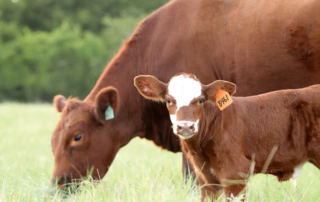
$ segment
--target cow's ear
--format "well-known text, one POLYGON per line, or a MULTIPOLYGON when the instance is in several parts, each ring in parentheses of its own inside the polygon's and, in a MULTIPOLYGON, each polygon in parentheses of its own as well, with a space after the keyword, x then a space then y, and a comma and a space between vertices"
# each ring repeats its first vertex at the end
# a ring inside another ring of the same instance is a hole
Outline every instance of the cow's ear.
POLYGON ((107 120, 113 119, 115 114, 117 113, 119 106, 119 94, 116 88, 112 87, 106 87, 99 91, 95 98, 94 107, 94 113, 95 117, 99 122, 103 123, 107 120))
POLYGON ((54 106, 58 112, 62 112, 62 111, 66 104, 66 100, 64 96, 60 95, 57 95, 54 97, 53 104, 54 102, 54 106))
POLYGON ((134 79, 134 84, 135 86, 138 90, 141 95, 147 99, 149 99, 155 101, 165 102, 165 96, 167 85, 168 84, 163 83, 153 76, 145 75, 139 75, 141 76, 136 76, 134 79))
POLYGON ((221 80, 217 80, 213 82, 212 83, 205 86, 204 87, 205 93, 208 99, 209 99, 213 102, 217 101, 216 100, 216 95, 219 89, 221 89, 228 92, 230 95, 230 96, 234 94, 236 91, 236 85, 233 83, 226 81, 221 80))

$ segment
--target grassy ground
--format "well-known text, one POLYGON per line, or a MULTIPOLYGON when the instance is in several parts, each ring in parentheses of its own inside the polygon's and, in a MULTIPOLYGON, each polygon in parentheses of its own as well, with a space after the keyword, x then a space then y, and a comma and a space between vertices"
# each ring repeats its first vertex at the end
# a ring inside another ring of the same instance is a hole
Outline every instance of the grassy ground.
MULTIPOLYGON (((94 185, 86 180, 76 193, 65 196, 49 186, 53 164, 53 158, 50 143, 51 134, 59 116, 51 105, 20 104, 0 103, 0 201, 127 201, 199 201, 199 189, 191 189, 191 181, 184 185, 182 181, 183 177, 181 171, 181 153, 175 154, 161 150, 148 141, 137 138, 133 140, 119 152, 108 173, 101 183, 94 185)), ((250 179, 247 189, 247 201, 320 201, 320 171, 311 164, 305 164, 302 172, 297 181, 297 187, 295 188, 292 181, 278 183, 275 177, 268 175, 256 175, 250 179)))

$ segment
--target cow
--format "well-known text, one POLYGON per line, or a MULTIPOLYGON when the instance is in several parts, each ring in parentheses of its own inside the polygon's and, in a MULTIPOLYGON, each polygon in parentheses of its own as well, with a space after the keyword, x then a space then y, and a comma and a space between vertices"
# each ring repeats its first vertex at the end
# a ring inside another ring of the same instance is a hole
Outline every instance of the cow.
POLYGON ((228 81, 217 80, 207 85, 203 85, 194 74, 180 73, 171 78, 168 84, 162 82, 152 76, 144 75, 135 77, 134 84, 143 97, 150 100, 166 103, 170 116, 174 133, 180 137, 182 149, 192 163, 198 174, 198 181, 202 188, 201 192, 203 200, 207 195, 212 196, 219 191, 219 187, 212 184, 222 183, 226 197, 237 196, 245 187, 251 168, 253 173, 264 173, 276 175, 279 181, 285 181, 293 177, 298 177, 304 163, 310 162, 320 169, 320 85, 315 85, 305 88, 293 90, 281 90, 254 96, 244 97, 232 97, 233 103, 221 111, 215 102, 220 89, 229 93, 222 97, 226 100, 236 92, 236 85, 228 81), (268 166, 264 169, 270 153, 274 153, 268 166), (275 153, 273 148, 277 149, 275 153))
MULTIPOLYGON (((181 152, 178 137, 174 135, 171 129, 171 122, 165 105, 143 99, 132 84, 133 77, 140 75, 154 75, 162 81, 168 82, 172 75, 182 71, 196 74, 203 83, 207 84, 214 80, 226 80, 237 84, 238 88, 237 95, 242 96, 254 95, 281 89, 306 87, 320 82, 320 13, 320 1, 312 0, 255 1, 245 0, 173 0, 150 15, 141 23, 110 62, 87 97, 82 101, 73 98, 67 100, 61 95, 56 96, 54 100, 56 108, 62 114, 52 134, 51 142, 54 159, 54 165, 52 177, 52 181, 65 178, 67 182, 87 175, 87 170, 92 170, 92 176, 97 179, 101 179, 106 173, 119 149, 124 146, 135 137, 146 138, 164 149, 174 152, 181 152), (106 121, 105 110, 110 113, 106 121)), ((64 184, 64 180, 58 180, 60 184, 64 184)))

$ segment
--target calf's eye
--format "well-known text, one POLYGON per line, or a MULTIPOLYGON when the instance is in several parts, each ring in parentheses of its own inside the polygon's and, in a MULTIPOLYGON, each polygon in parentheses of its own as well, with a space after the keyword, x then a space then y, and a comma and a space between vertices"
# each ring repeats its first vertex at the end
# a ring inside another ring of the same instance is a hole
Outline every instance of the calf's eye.
POLYGON ((203 99, 200 99, 199 102, 199 104, 202 104, 203 103, 203 99))
POLYGON ((166 101, 168 102, 166 103, 171 104, 171 101, 169 100, 166 101))
POLYGON ((82 136, 83 135, 79 134, 75 136, 74 139, 75 141, 79 141, 82 137, 82 136))

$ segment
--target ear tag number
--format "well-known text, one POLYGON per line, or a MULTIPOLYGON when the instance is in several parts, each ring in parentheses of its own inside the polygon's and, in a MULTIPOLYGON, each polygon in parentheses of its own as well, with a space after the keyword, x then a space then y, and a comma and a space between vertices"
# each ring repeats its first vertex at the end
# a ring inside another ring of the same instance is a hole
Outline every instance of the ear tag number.
POLYGON ((218 106, 221 111, 225 109, 227 107, 233 103, 233 101, 231 97, 228 92, 225 91, 221 89, 219 89, 216 95, 216 102, 218 106))
POLYGON ((105 119, 108 120, 115 118, 114 117, 114 112, 111 106, 109 104, 108 107, 105 112, 105 119))

